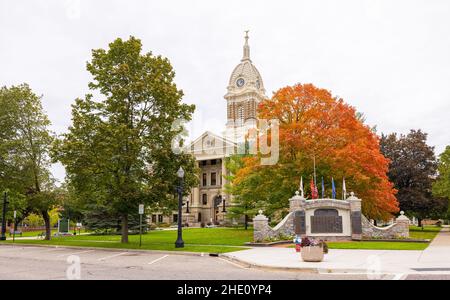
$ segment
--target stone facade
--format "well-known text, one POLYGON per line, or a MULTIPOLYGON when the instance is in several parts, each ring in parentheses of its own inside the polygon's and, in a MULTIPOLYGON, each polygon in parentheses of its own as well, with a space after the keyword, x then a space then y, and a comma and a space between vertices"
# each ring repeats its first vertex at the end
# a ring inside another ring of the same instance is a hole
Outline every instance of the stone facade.
POLYGON ((280 238, 287 237, 291 238, 295 234, 294 229, 294 213, 289 213, 276 227, 272 228, 270 227, 268 222, 268 218, 262 214, 262 210, 260 210, 258 215, 253 218, 254 236, 254 242, 262 242, 274 238, 278 239, 280 238))
POLYGON ((262 214, 262 210, 253 220, 254 228, 254 242, 261 242, 272 239, 290 238, 295 235, 308 236, 330 241, 347 240, 360 240, 363 238, 382 238, 386 239, 405 238, 409 238, 409 220, 402 212, 401 216, 397 218, 395 224, 382 228, 373 226, 361 213, 361 199, 357 198, 353 193, 346 200, 326 199, 307 200, 297 191, 296 195, 289 200, 290 206, 290 212, 276 227, 271 228, 268 223, 268 218, 262 214), (328 226, 321 226, 320 221, 331 223, 330 231, 325 231, 328 226), (323 218, 318 212, 324 212, 329 214, 328 217, 323 218))
POLYGON ((363 232, 362 234, 363 238, 372 239, 394 239, 409 238, 409 228, 410 222, 409 220, 402 211, 401 214, 396 220, 394 224, 384 227, 378 227, 373 225, 368 219, 363 216, 362 220, 362 224, 363 232))

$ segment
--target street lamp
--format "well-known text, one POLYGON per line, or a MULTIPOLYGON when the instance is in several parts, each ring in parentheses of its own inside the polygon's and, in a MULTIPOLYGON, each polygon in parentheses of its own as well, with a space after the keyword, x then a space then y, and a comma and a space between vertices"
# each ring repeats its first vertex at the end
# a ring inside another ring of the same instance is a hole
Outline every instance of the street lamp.
POLYGON ((223 207, 222 212, 226 212, 226 206, 225 205, 226 199, 224 196, 222 200, 223 207))
POLYGON ((175 247, 178 248, 183 248, 184 246, 184 242, 182 238, 182 197, 183 189, 184 171, 182 167, 181 166, 177 172, 177 175, 179 179, 179 186, 177 187, 178 197, 178 234, 177 239, 175 243, 175 247))
POLYGON ((4 195, 3 203, 2 220, 2 226, 0 240, 6 240, 6 216, 7 204, 9 203, 7 200, 7 193, 5 190, 4 195))

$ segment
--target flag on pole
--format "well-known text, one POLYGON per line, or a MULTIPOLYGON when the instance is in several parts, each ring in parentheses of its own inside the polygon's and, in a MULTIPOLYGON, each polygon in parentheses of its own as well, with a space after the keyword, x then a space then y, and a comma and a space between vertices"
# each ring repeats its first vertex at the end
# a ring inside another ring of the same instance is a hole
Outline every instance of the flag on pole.
POLYGON ((322 183, 321 181, 322 185, 322 199, 326 198, 325 197, 325 193, 324 180, 322 175, 322 183))
POLYGON ((314 174, 314 185, 317 186, 316 170, 315 155, 313 158, 314 174))
POLYGON ((318 193, 317 188, 314 183, 314 179, 312 177, 311 179, 310 185, 311 191, 311 198, 313 199, 317 199, 318 197, 318 193))
POLYGON ((301 197, 303 198, 304 196, 303 181, 303 180, 301 176, 300 187, 299 189, 301 197))
POLYGON ((334 180, 332 176, 332 199, 336 199, 336 190, 334 180))
POLYGON ((346 196, 346 191, 345 176, 343 179, 343 188, 342 186, 343 194, 343 199, 344 201, 347 197, 346 196))

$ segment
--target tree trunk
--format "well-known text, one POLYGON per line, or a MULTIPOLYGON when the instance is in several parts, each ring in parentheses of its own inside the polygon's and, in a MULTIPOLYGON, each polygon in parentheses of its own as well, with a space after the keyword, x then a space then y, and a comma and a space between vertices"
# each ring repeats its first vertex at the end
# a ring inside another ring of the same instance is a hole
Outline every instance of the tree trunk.
POLYGON ((423 230, 422 222, 422 219, 420 218, 418 218, 418 227, 422 227, 423 230))
POLYGON ((245 215, 245 220, 244 222, 245 230, 249 229, 248 228, 248 215, 245 215))
POLYGON ((51 238, 51 232, 50 217, 48 213, 48 211, 44 210, 41 213, 45 223, 45 240, 50 240, 51 238))
POLYGON ((122 228, 121 237, 121 243, 128 243, 128 216, 129 215, 126 214, 122 215, 122 220, 121 224, 122 228))

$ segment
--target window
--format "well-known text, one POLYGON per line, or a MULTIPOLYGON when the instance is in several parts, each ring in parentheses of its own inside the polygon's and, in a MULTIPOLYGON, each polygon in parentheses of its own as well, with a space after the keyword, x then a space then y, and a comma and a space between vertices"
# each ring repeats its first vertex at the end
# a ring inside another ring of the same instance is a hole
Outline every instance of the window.
POLYGON ((207 161, 205 160, 203 161, 201 161, 200 164, 202 166, 206 166, 207 165, 207 161))
POLYGON ((162 215, 158 215, 158 222, 161 223, 163 222, 163 216, 162 215))
POLYGON ((216 165, 216 160, 214 159, 212 160, 211 161, 211 165, 216 165))
POLYGON ((173 214, 173 222, 176 223, 178 222, 178 214, 173 214))
POLYGON ((201 213, 198 213, 198 222, 201 222, 202 221, 202 217, 201 213))
POLYGON ((156 215, 154 214, 152 214, 152 223, 156 223, 156 215))
POLYGON ((217 184, 216 179, 216 174, 217 173, 213 172, 211 174, 211 185, 214 186, 217 184))
POLYGON ((205 173, 203 173, 202 178, 202 186, 207 186, 207 174, 205 173))
POLYGON ((243 106, 240 106, 238 109, 238 118, 236 118, 240 121, 243 121, 244 117, 244 110, 243 106))
POLYGON ((202 194, 202 203, 203 205, 207 205, 208 201, 207 196, 207 194, 202 194))

